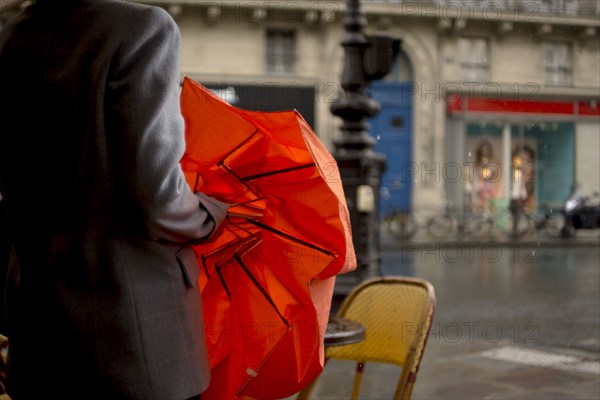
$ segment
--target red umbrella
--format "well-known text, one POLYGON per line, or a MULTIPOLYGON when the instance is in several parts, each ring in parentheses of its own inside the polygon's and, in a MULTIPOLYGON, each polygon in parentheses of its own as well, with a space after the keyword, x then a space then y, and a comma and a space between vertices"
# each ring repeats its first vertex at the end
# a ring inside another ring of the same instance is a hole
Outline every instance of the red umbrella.
POLYGON ((186 77, 182 89, 181 106, 186 125, 186 152, 181 163, 191 188, 232 204, 222 231, 213 242, 196 247, 202 269, 200 280, 204 307, 207 342, 212 371, 211 385, 202 397, 225 399, 243 395, 258 398, 282 398, 298 392, 321 372, 323 363, 323 337, 328 317, 335 275, 356 268, 356 260, 352 244, 349 215, 336 162, 298 112, 255 112, 238 109, 224 102, 199 84, 186 77))

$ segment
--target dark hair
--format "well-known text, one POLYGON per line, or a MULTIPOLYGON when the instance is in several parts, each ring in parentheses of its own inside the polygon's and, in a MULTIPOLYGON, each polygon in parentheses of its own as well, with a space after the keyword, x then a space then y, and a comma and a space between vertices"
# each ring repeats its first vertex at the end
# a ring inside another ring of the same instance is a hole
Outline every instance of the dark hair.
POLYGON ((486 139, 483 139, 478 146, 476 152, 476 160, 479 164, 484 156, 486 156, 491 159, 492 157, 493 159, 493 149, 492 145, 490 141, 486 139), (484 150, 487 146, 488 151, 487 152, 487 156, 484 151, 484 150))
POLYGON ((520 144, 522 145, 518 145, 513 149, 512 153, 512 157, 518 156, 521 153, 526 153, 530 156, 531 160, 535 160, 535 152, 532 147, 527 144, 520 144))

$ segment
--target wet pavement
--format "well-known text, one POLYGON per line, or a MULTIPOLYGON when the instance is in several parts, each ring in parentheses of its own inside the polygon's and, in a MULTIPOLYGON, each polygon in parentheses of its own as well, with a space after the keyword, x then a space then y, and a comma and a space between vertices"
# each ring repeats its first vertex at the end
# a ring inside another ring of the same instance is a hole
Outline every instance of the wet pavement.
MULTIPOLYGON (((578 236, 577 241, 556 243, 535 238, 517 243, 504 243, 492 241, 472 243, 421 241, 401 243, 384 243, 382 268, 384 275, 414 276, 430 281, 436 290, 437 310, 413 394, 414 399, 600 399, 600 247, 597 232, 588 236, 578 236)), ((336 361, 329 364, 315 390, 313 399, 348 399, 351 387, 352 366, 348 362, 336 361)), ((362 396, 366 399, 391 399, 399 372, 393 367, 377 364, 367 366, 362 396)))
POLYGON ((421 277, 430 281, 435 286, 438 306, 414 394, 414 398, 571 399, 600 399, 600 250, 597 246, 581 247, 551 247, 528 243, 512 246, 503 246, 490 242, 477 247, 459 247, 441 243, 423 247, 409 255, 406 250, 390 250, 384 253, 383 269, 386 275, 395 274, 421 277))

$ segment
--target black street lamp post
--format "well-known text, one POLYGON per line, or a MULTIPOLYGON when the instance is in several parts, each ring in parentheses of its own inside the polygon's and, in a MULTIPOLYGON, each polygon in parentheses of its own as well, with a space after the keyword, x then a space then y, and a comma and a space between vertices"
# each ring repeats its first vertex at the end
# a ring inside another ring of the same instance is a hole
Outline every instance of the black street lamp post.
POLYGON ((376 140, 369 135, 369 125, 365 120, 379 113, 380 105, 365 93, 368 83, 373 80, 382 78, 390 69, 394 58, 399 49, 400 42, 384 35, 366 36, 363 31, 366 25, 366 18, 361 9, 360 0, 347 0, 347 7, 344 23, 346 33, 342 43, 345 55, 341 84, 344 91, 342 96, 331 105, 331 112, 343 119, 340 138, 334 142, 336 149, 334 155, 338 163, 351 216, 354 243, 358 264, 357 271, 337 277, 336 294, 347 294, 351 288, 365 279, 381 275, 380 260, 379 214, 378 209, 381 176, 385 169, 386 164, 385 155, 373 151, 376 140))

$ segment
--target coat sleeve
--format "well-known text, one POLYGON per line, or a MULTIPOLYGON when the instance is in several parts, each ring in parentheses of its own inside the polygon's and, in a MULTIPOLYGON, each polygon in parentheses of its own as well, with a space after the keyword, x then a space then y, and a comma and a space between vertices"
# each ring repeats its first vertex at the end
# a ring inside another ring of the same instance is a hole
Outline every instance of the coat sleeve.
POLYGON ((127 27, 127 31, 112 61, 106 87, 107 130, 114 155, 113 163, 116 176, 129 208, 143 224, 147 234, 153 239, 180 242, 201 240, 208 237, 224 219, 227 208, 225 204, 201 194, 193 194, 186 182, 179 163, 185 148, 183 119, 180 112, 179 91, 179 31, 174 21, 164 10, 156 7, 135 8, 131 15, 119 17, 127 27))

